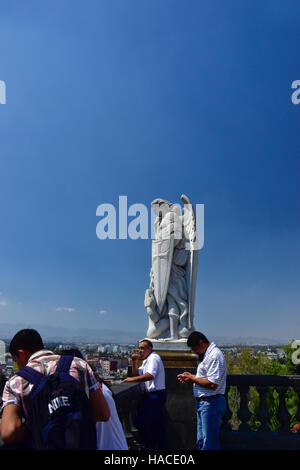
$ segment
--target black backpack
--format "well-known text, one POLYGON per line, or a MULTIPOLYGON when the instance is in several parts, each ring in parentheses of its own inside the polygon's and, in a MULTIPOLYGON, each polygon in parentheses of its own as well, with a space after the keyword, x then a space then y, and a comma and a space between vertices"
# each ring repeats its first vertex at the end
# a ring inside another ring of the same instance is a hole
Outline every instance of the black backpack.
POLYGON ((31 435, 33 449, 42 449, 46 450, 65 449, 75 450, 80 449, 96 449, 96 427, 92 416, 92 412, 88 398, 84 390, 79 382, 69 374, 69 369, 74 356, 60 356, 55 373, 48 375, 44 375, 30 367, 24 367, 16 373, 26 380, 34 384, 33 388, 26 403, 26 407, 29 419, 28 424, 31 435))

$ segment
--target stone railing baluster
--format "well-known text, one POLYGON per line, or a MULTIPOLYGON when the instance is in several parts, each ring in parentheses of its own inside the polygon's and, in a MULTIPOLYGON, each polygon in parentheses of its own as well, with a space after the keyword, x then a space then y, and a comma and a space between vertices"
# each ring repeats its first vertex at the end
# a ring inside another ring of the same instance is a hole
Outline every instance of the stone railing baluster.
POLYGON ((290 431, 290 424, 291 416, 286 407, 285 396, 286 396, 287 386, 278 386, 277 385, 276 390, 279 396, 279 407, 276 416, 280 424, 280 426, 278 430, 279 433, 284 434, 289 433, 290 431))
POLYGON ((295 419, 299 422, 300 422, 300 386, 295 386, 294 389, 296 392, 298 396, 298 406, 297 411, 295 415, 295 419))
POLYGON ((232 412, 229 407, 228 402, 228 393, 230 389, 230 387, 227 387, 226 390, 225 395, 227 404, 227 408, 225 413, 222 419, 221 430, 224 432, 231 432, 232 430, 232 428, 229 422, 232 416, 232 412))
POLYGON ((267 406, 266 395, 268 391, 268 387, 264 386, 257 386, 256 388, 259 394, 260 400, 259 409, 257 415, 258 420, 261 422, 261 425, 259 426, 258 431, 263 432, 270 432, 270 429, 267 423, 270 417, 270 413, 267 406))
POLYGON ((251 412, 249 411, 248 404, 248 397, 249 385, 238 385, 238 390, 240 394, 240 407, 237 413, 238 417, 241 421, 241 423, 239 427, 239 431, 245 431, 247 432, 251 430, 250 427, 247 422, 248 422, 251 417, 251 412))

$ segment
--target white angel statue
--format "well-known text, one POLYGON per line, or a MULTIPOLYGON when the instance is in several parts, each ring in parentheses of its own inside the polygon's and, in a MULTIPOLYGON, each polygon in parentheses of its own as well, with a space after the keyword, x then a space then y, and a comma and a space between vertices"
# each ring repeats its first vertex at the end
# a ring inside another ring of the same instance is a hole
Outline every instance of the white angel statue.
POLYGON ((145 294, 145 306, 149 320, 147 335, 148 339, 178 340, 187 338, 194 329, 193 323, 196 281, 198 260, 198 251, 196 225, 196 219, 192 204, 187 196, 182 195, 181 199, 184 205, 182 216, 180 206, 161 199, 156 199, 150 204, 157 217, 154 224, 155 232, 155 238, 152 242, 152 267, 150 273, 150 285, 145 294))

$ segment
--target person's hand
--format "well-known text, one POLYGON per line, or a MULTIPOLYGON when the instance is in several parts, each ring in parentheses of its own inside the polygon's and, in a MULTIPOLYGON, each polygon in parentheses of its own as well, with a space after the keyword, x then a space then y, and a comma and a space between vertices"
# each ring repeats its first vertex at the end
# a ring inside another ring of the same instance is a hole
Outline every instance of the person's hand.
POLYGON ((135 377, 128 377, 122 381, 126 383, 127 382, 134 382, 135 377))
POLYGON ((135 352, 133 354, 132 352, 131 358, 133 362, 137 362, 140 358, 140 357, 139 353, 135 352))
POLYGON ((179 374, 177 377, 179 381, 179 382, 184 383, 193 384, 194 382, 194 375, 188 372, 184 372, 183 374, 179 374))
POLYGON ((183 374, 179 374, 177 377, 179 382, 182 383, 184 383, 183 374))

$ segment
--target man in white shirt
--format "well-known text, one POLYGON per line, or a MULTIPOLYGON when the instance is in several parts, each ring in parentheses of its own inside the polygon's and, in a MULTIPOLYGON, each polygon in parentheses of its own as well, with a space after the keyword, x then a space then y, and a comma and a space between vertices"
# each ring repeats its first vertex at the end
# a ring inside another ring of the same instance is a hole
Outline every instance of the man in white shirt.
POLYGON ((139 354, 132 354, 132 376, 124 380, 126 382, 140 382, 143 387, 143 397, 139 407, 135 424, 139 432, 139 436, 146 449, 167 449, 167 440, 164 421, 164 405, 166 400, 165 381, 165 373, 163 364, 159 355, 153 351, 153 346, 150 340, 142 340, 139 344, 139 354), (138 358, 143 360, 142 365, 138 368, 138 358))
POLYGON ((196 375, 186 372, 178 375, 178 380, 182 383, 186 383, 193 384, 194 393, 197 403, 197 443, 199 450, 216 450, 220 449, 219 434, 221 420, 226 410, 226 401, 225 396, 227 371, 226 360, 222 352, 213 342, 209 342, 205 335, 199 332, 193 331, 188 338, 187 343, 194 353, 204 356, 202 360, 198 365, 196 375))

